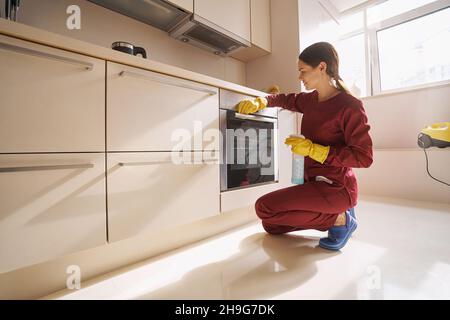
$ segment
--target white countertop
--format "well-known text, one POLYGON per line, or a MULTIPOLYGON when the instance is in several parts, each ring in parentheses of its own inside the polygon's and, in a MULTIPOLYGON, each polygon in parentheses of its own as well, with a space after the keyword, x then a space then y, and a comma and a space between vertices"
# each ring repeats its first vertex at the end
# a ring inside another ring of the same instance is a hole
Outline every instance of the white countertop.
POLYGON ((74 52, 92 57, 136 67, 201 83, 238 92, 244 94, 255 96, 265 96, 267 93, 256 90, 201 74, 155 61, 123 53, 107 48, 57 34, 23 24, 7 20, 0 18, 0 34, 13 37, 56 48, 74 52))

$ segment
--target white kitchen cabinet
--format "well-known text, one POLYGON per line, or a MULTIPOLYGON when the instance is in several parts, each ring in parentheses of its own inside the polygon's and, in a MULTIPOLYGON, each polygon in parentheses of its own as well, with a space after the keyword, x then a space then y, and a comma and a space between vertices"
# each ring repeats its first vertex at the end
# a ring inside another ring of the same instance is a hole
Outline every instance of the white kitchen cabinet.
POLYGON ((105 61, 37 44, 0 35, 0 81, 1 93, 0 116, 0 153, 51 152, 104 152, 105 148, 105 61))
POLYGON ((270 4, 271 0, 251 0, 251 43, 269 52, 271 51, 271 27, 270 8, 270 4))
POLYGON ((218 150, 219 146, 218 134, 219 122, 218 88, 213 87, 140 69, 113 63, 108 63, 107 72, 107 99, 108 103, 107 112, 107 151, 169 151, 173 149, 184 150, 218 150))
POLYGON ((68 153, 66 154, 24 154, 18 155, 0 154, 0 273, 9 271, 55 258, 67 254, 102 245, 106 243, 105 153, 68 153))
POLYGON ((173 4, 180 8, 192 13, 193 11, 194 6, 193 1, 195 0, 167 0, 168 2, 173 4))
POLYGON ((219 26, 243 38, 248 41, 251 41, 250 16, 250 0, 194 0, 194 14, 198 15, 219 26))
POLYGON ((271 40, 271 0, 251 0, 251 47, 243 49, 231 54, 231 56, 239 60, 246 62, 250 61, 271 53, 272 49, 271 40))
POLYGON ((162 230, 214 216, 219 214, 219 165, 217 160, 212 160, 202 164, 201 159, 218 159, 218 153, 207 152, 192 152, 182 153, 187 160, 181 164, 175 164, 178 159, 174 152, 109 153, 107 157, 108 211, 109 241, 115 241, 145 233, 158 232, 162 230))

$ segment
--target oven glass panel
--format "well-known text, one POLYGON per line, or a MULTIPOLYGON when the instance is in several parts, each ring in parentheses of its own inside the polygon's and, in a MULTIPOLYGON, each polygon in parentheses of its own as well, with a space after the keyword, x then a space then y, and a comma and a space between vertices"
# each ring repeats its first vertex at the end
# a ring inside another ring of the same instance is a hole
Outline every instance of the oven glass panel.
MULTIPOLYGON (((227 135, 226 139, 227 143, 227 189, 244 187, 250 185, 274 181, 275 177, 274 172, 274 132, 275 126, 273 122, 266 122, 247 119, 235 118, 235 112, 229 111, 227 114, 227 135)), ((262 116, 258 118, 264 119, 262 116)))

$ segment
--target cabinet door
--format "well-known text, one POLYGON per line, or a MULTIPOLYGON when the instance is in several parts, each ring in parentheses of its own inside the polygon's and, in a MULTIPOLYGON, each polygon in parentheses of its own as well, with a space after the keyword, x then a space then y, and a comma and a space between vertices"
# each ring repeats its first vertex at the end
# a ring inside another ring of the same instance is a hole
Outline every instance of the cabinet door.
POLYGON ((219 146, 218 139, 208 137, 218 133, 219 121, 218 89, 205 85, 136 68, 129 67, 114 63, 108 63, 107 98, 107 145, 108 151, 169 151, 174 149, 181 150, 218 150, 219 146))
POLYGON ((250 23, 250 0, 195 0, 194 13, 227 30, 251 42, 250 23))
MULTIPOLYGON (((176 164, 179 158, 172 158, 176 153, 164 152, 155 152, 149 153, 144 152, 140 153, 110 153, 107 160, 108 208, 109 241, 116 241, 143 233, 156 232, 168 228, 188 223, 219 214, 219 165, 216 160, 212 163, 203 163, 199 160, 203 156, 210 158, 209 152, 193 152, 183 153, 185 160, 182 164, 176 164)), ((217 159, 217 155, 213 156, 217 159)))
POLYGON ((0 116, 0 153, 51 152, 105 152, 105 61, 0 35, 0 81, 1 93, 0 116))
POLYGON ((69 154, 44 154, 0 155, 0 273, 48 260, 66 254, 101 245, 106 243, 105 153, 99 153, 69 154))
POLYGON ((251 0, 251 43, 269 52, 271 51, 271 29, 270 6, 270 0, 251 0))

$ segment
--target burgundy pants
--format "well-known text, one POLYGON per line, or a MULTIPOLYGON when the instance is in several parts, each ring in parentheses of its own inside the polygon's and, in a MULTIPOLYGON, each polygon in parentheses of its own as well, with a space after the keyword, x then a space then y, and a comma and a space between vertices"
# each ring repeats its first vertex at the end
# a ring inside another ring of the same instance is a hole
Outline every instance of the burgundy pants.
POLYGON ((261 197, 256 201, 255 206, 256 213, 261 220, 264 228, 268 233, 275 234, 280 234, 299 230, 314 229, 322 231, 326 231, 334 225, 338 215, 351 207, 351 203, 349 195, 343 186, 339 186, 321 181, 311 181, 301 185, 292 186, 269 193, 261 197))

